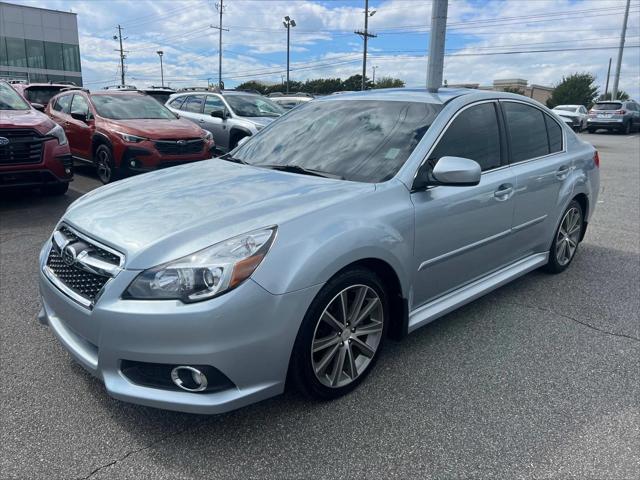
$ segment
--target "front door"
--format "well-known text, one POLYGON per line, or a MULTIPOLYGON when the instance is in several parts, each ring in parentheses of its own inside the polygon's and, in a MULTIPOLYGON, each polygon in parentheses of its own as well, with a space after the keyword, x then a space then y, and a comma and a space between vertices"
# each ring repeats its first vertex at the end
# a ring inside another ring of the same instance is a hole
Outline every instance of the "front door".
POLYGON ((200 124, 202 128, 211 132, 217 149, 225 152, 228 151, 229 145, 229 134, 227 122, 228 120, 212 116, 211 113, 215 111, 220 112, 224 112, 226 107, 223 101, 215 95, 207 95, 205 101, 204 108, 200 124))
POLYGON ((469 187, 437 186, 412 194, 412 200, 415 206, 415 278, 411 309, 416 308, 513 261, 510 235, 514 206, 515 181, 511 168, 506 165, 506 151, 504 135, 498 119, 496 102, 481 102, 464 108, 458 112, 441 137, 427 159, 426 168, 432 168, 442 156, 454 156, 472 159, 480 164, 482 171, 481 181, 478 185, 469 187))
POLYGON ((89 119, 89 106, 87 100, 80 94, 76 93, 73 97, 70 108, 70 114, 67 121, 66 133, 68 138, 71 153, 75 156, 85 159, 91 159, 92 154, 91 150, 93 127, 93 120, 89 119), (73 118, 72 114, 84 115, 88 120, 84 121, 73 118))

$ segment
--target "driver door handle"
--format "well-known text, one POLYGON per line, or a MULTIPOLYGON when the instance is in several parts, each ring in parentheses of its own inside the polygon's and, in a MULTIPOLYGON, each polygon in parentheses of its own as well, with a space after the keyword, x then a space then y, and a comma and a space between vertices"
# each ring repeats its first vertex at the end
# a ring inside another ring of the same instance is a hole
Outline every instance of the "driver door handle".
POLYGON ((513 193, 513 186, 510 184, 502 184, 494 193, 494 197, 499 201, 504 201, 511 197, 513 193))
POLYGON ((568 175, 571 169, 570 167, 566 166, 561 166, 556 172, 556 177, 561 180, 564 180, 568 175))

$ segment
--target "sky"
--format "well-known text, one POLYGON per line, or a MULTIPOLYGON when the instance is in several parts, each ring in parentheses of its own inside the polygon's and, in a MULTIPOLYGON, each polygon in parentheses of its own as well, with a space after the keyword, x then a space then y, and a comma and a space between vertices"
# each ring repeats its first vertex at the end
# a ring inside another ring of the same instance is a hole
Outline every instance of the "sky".
MULTIPOLYGON (((554 86, 565 76, 578 72, 592 72, 603 92, 609 58, 612 58, 612 80, 615 67, 625 4, 624 0, 449 0, 444 77, 450 84, 467 83, 491 84, 494 79, 523 78, 534 84, 554 86)), ((208 80, 217 81, 219 44, 217 27, 219 20, 216 0, 10 0, 10 2, 77 13, 84 84, 91 89, 119 83, 119 58, 115 36, 117 24, 122 25, 126 55, 126 83, 140 87, 160 84, 160 62, 156 51, 163 50, 165 83, 175 87, 206 85, 208 80)), ((303 81, 310 78, 329 77, 347 78, 362 71, 363 40, 353 32, 364 27, 364 0, 224 0, 223 21, 223 79, 227 88, 244 81, 257 80, 269 83, 281 82, 286 72, 286 30, 282 23, 285 14, 296 20, 297 26, 291 29, 291 79, 303 81)), ((369 31, 377 36, 369 40, 368 76, 372 77, 374 65, 376 78, 389 76, 402 79, 410 87, 425 87, 431 2, 420 0, 369 0, 369 9, 376 11, 369 19, 369 31)), ((640 100, 640 5, 640 0, 632 0, 619 87, 640 100)))

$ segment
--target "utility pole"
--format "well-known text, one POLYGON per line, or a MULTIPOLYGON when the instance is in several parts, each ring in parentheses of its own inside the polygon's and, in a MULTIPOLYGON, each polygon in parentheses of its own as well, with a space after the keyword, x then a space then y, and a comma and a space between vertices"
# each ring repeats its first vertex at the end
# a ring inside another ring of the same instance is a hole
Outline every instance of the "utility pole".
POLYGON ((218 85, 219 89, 223 89, 224 85, 222 81, 222 31, 230 31, 222 27, 222 22, 224 6, 223 3, 224 0, 220 0, 220 2, 215 5, 219 12, 219 26, 210 25, 210 27, 219 30, 219 46, 218 85))
POLYGON ((125 51, 123 50, 123 46, 122 29, 120 25, 117 26, 118 31, 118 35, 114 35, 112 39, 119 40, 119 50, 120 56, 121 83, 123 87, 125 84, 125 66, 124 68, 125 51))
POLYGON ((288 95, 289 91, 290 77, 289 79, 290 71, 290 32, 291 28, 296 26, 296 21, 288 16, 285 16, 283 20, 283 24, 287 31, 287 60, 286 83, 286 92, 288 95))
POLYGON ((448 0, 432 0, 432 6, 430 32, 430 39, 427 75, 427 89, 431 92, 437 92, 438 88, 442 85, 445 44, 446 26, 447 20, 448 0))
POLYGON ((374 85, 375 88, 375 79, 376 69, 379 67, 377 66, 372 66, 373 75, 372 76, 372 82, 374 85))
POLYGON ((161 74, 161 86, 164 88, 163 66, 163 53, 165 53, 161 50, 158 50, 157 53, 158 54, 160 58, 161 74))
POLYGON ((607 73, 605 89, 604 96, 603 98, 606 100, 607 98, 608 89, 609 85, 610 75, 612 59, 610 56, 608 64, 608 69, 607 73))
POLYGON ((372 16, 376 13, 376 9, 369 12, 368 0, 365 0, 364 21, 364 30, 358 30, 353 33, 355 33, 363 38, 364 42, 363 57, 363 64, 362 83, 361 90, 365 91, 366 85, 366 66, 367 52, 368 38, 373 38, 378 36, 368 32, 368 18, 372 16))
POLYGON ((612 95, 611 99, 614 100, 617 98, 619 82, 622 59, 625 41, 627 25, 628 18, 630 6, 630 0, 627 0, 624 16, 621 35, 619 48, 617 61, 612 90, 612 95))

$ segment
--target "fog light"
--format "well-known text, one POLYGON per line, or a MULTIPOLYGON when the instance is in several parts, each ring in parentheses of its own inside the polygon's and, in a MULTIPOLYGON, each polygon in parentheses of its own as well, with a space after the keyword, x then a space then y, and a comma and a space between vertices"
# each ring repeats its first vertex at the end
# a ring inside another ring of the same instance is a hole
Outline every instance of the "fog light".
POLYGON ((66 174, 70 174, 71 172, 72 171, 68 168, 65 168, 65 172, 66 174))
POLYGON ((135 168, 136 166, 136 162, 135 160, 131 160, 130 162, 130 166, 135 168))
POLYGON ((189 366, 177 366, 171 370, 171 379, 175 385, 184 390, 191 392, 199 392, 204 391, 207 387, 208 383, 206 375, 197 368, 189 366))

